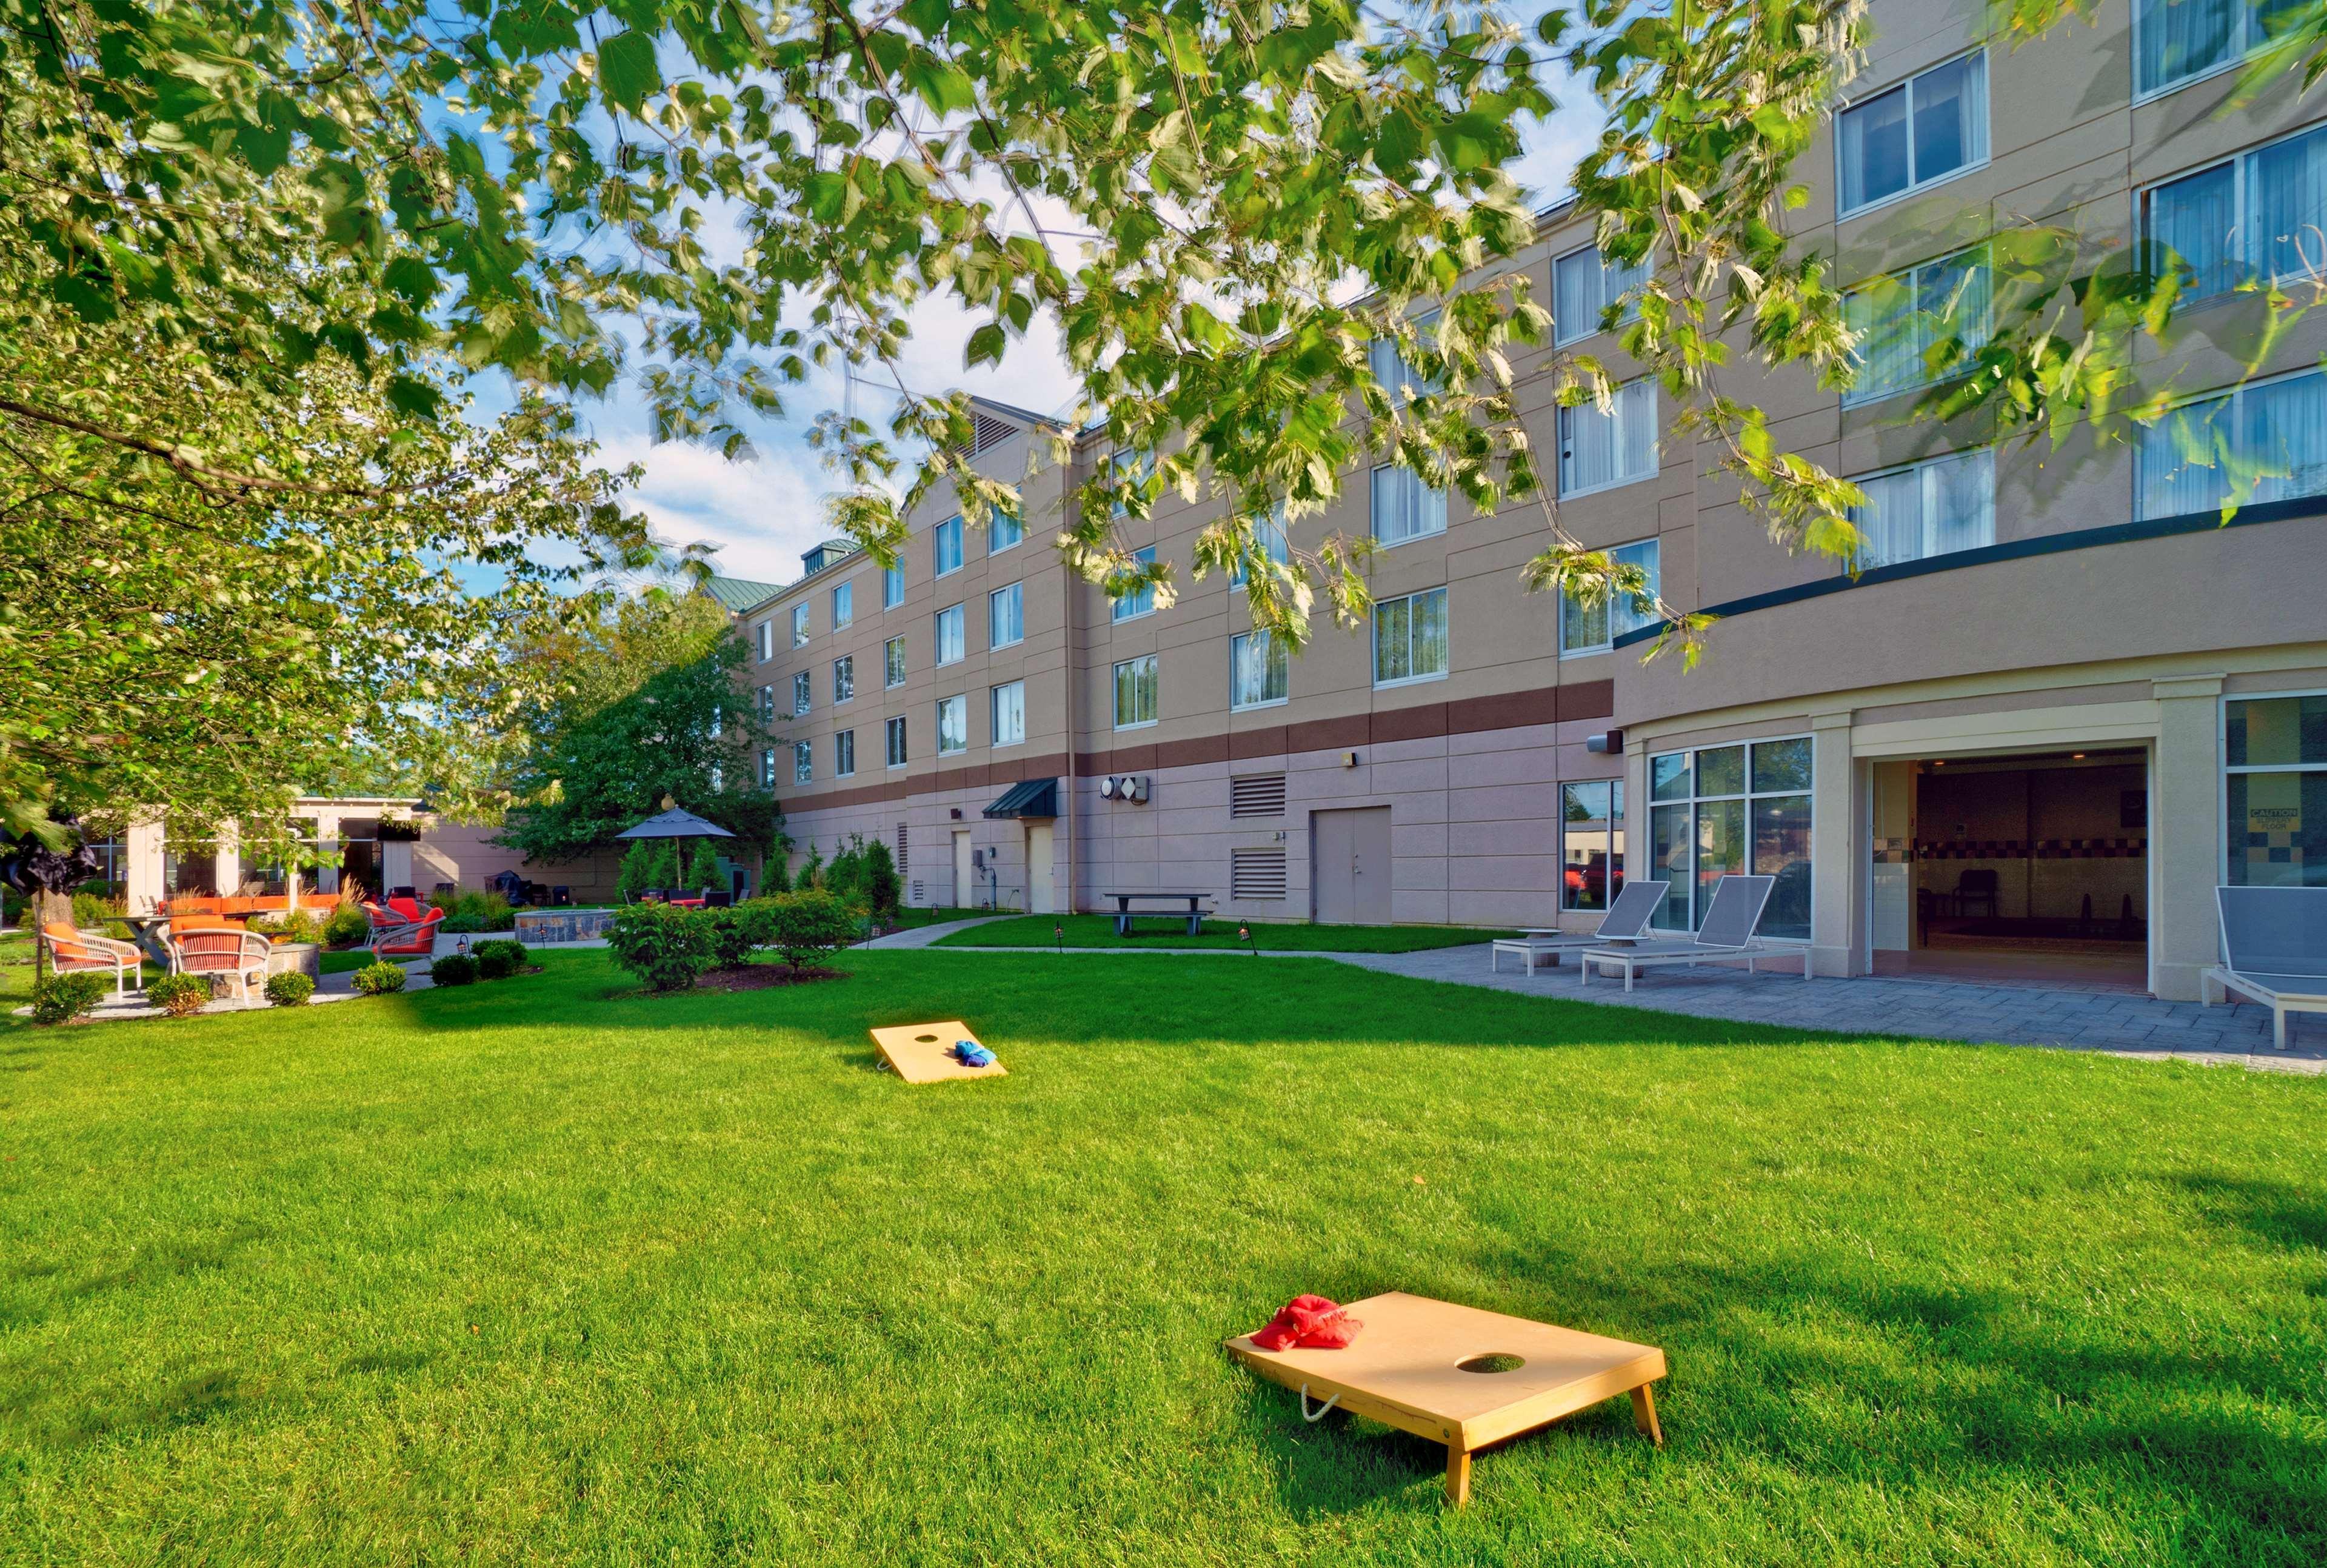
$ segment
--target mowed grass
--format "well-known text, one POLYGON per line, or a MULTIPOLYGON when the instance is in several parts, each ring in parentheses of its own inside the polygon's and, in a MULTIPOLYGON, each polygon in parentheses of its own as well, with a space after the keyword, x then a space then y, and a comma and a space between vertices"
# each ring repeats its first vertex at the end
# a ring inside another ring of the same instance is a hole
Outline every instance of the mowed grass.
POLYGON ((1128 939, 1116 935, 1114 915, 1031 916, 992 921, 937 938, 938 947, 1117 947, 1131 945, 1154 947, 1235 950, 1254 947, 1277 951, 1400 953, 1479 943, 1516 934, 1510 930, 1425 926, 1368 926, 1258 923, 1249 924, 1250 941, 1238 938, 1236 920, 1206 919, 1194 938, 1184 932, 1184 918, 1143 912, 1128 939))
POLYGON ((297 1011, 0 1035, 0 1561, 48 1563, 2316 1563, 2327 1551, 2327 1083, 2027 1050, 1827 1040, 1402 980, 1321 961, 1056 961, 939 952, 847 955, 848 979, 799 990, 642 998, 596 953, 547 954, 540 976, 297 1011), (1442 1450, 1336 1414, 1313 1425, 1219 1348, 1299 1290, 1350 1299, 1396 1287, 1664 1345, 1666 1451, 1640 1442, 1621 1400, 1480 1457, 1469 1510, 1441 1506, 1442 1450), (1008 1078, 912 1089, 874 1069, 868 1024, 968 1019, 1011 1068, 1008 1078))

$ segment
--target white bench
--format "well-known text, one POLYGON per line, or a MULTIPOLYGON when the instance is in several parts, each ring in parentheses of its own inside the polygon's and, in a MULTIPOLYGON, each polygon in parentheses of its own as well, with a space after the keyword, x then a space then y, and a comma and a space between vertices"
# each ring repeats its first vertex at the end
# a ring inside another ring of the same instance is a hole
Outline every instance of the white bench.
POLYGON ((1524 929, 1518 938, 1494 939, 1491 953, 1491 971, 1499 971, 1500 957, 1507 953, 1524 957, 1528 975, 1535 974, 1538 958, 1547 958, 1556 968, 1563 953, 1580 952, 1600 943, 1633 941, 1640 938, 1669 887, 1668 882, 1636 882, 1626 884, 1593 934, 1573 933, 1552 929, 1524 929))

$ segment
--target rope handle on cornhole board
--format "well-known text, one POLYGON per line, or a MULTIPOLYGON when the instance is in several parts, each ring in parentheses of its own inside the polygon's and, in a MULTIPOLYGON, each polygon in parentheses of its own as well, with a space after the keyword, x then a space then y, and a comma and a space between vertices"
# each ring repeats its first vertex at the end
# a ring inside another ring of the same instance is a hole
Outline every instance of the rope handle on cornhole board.
POLYGON ((1338 1402, 1340 1395, 1338 1392, 1326 1400, 1313 1414, 1310 1410, 1306 1382, 1301 1385, 1299 1391, 1301 1412, 1305 1422, 1313 1423, 1320 1420, 1332 1410, 1338 1402))

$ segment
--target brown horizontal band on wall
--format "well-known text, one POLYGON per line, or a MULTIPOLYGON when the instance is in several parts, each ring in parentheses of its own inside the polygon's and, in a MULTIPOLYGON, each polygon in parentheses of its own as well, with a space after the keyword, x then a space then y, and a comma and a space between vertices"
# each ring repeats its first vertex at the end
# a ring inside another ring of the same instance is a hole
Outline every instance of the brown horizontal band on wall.
POLYGON ((1312 721, 1287 725, 1286 733, 1286 752, 1291 753, 1308 751, 1344 750, 1370 743, 1372 714, 1360 714, 1338 718, 1312 721))
POLYGON ((1287 751, 1287 729, 1284 724, 1244 731, 1231 731, 1228 737, 1229 760, 1239 760, 1283 755, 1287 751))
POLYGON ((1224 763, 1229 760, 1228 738, 1225 734, 1159 743, 1154 748, 1156 757, 1155 767, 1163 769, 1224 763))

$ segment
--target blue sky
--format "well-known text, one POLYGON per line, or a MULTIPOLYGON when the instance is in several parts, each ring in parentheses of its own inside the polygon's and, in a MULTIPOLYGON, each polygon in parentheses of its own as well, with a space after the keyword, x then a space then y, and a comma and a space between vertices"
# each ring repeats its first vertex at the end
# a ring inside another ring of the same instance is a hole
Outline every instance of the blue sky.
MULTIPOLYGON (((622 394, 584 412, 609 464, 643 463, 646 476, 631 498, 668 541, 716 546, 716 568, 725 574, 780 583, 799 575, 800 554, 821 539, 820 502, 832 482, 806 443, 806 432, 818 412, 840 406, 844 388, 837 370, 788 389, 786 418, 749 426, 757 452, 750 462, 730 462, 714 452, 678 443, 653 443, 643 407, 635 397, 622 394)), ((1061 410, 1073 401, 1072 383, 1043 326, 1013 347, 1001 365, 962 369, 962 347, 979 320, 934 301, 920 311, 903 369, 918 390, 959 386, 1042 413, 1061 410)), ((1553 119, 1529 126, 1527 150, 1511 173, 1544 205, 1564 193, 1575 161, 1599 132, 1600 115, 1586 95, 1556 80, 1552 87, 1565 107, 1553 119)), ((878 420, 893 397, 883 383, 859 387, 858 409, 878 420)))

